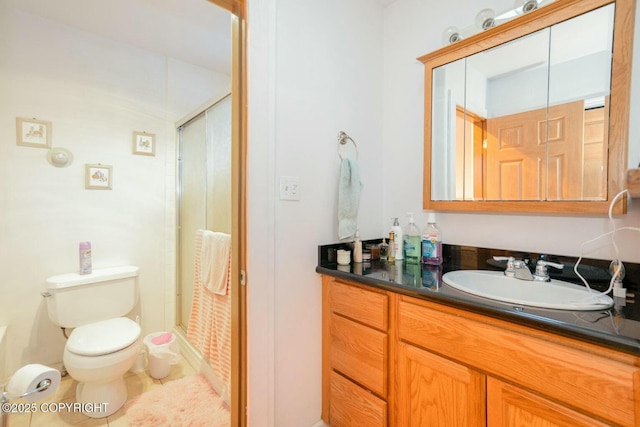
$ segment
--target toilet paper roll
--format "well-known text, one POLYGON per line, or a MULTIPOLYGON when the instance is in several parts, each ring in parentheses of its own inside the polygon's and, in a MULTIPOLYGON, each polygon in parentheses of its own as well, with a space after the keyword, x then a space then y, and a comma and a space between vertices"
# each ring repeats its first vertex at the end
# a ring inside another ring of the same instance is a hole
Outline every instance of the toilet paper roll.
POLYGON ((17 370, 7 385, 7 389, 10 398, 17 398, 23 396, 26 401, 33 402, 47 397, 55 393, 59 386, 61 378, 60 371, 41 364, 28 364, 17 370), (46 384, 46 380, 50 381, 49 386, 39 391, 34 391, 46 384))

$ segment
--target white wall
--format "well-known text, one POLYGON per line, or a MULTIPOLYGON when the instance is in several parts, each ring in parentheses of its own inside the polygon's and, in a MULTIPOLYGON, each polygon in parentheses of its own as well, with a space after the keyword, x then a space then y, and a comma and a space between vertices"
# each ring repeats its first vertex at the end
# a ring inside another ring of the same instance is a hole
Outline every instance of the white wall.
MULTIPOLYGON (((337 131, 346 130, 359 144, 365 191, 360 211, 361 232, 364 238, 379 237, 389 229, 393 215, 404 218, 407 211, 422 213, 423 66, 416 58, 440 47, 442 30, 450 25, 467 26, 481 8, 491 7, 499 11, 512 7, 513 0, 487 0, 481 5, 469 0, 397 0, 384 9, 374 0, 329 1, 253 0, 249 2, 249 222, 248 226, 249 334, 249 417, 251 426, 310 426, 319 420, 321 400, 321 282, 315 271, 317 245, 337 242, 336 213, 338 164, 335 148, 337 131), (299 175, 302 191, 301 202, 278 201, 278 179, 280 175, 299 175)), ((601 216, 524 215, 441 213, 437 215, 446 243, 578 255, 581 242, 609 229, 609 221, 601 216)), ((637 235, 621 236, 618 240, 621 258, 640 263, 637 235)), ((620 225, 640 226, 640 202, 635 201, 626 217, 615 220, 620 225)), ((630 127, 630 165, 640 162, 639 131, 630 127)), ((640 116, 640 98, 633 96, 640 86, 640 64, 634 67, 632 118, 640 116)), ((611 249, 606 245, 587 256, 606 258, 611 256, 611 249)), ((424 226, 426 215, 417 214, 419 225, 424 226)))
MULTIPOLYGON (((451 24, 461 28, 473 22, 473 17, 481 7, 467 0, 453 0, 445 3, 416 0, 398 0, 385 9, 384 88, 384 136, 385 156, 390 166, 387 170, 395 179, 385 179, 384 204, 384 218, 408 211, 421 212, 422 192, 423 97, 424 78, 422 65, 413 59, 440 47, 442 30, 451 24), (406 142, 400 150, 393 142, 399 139, 406 142), (392 188, 391 182, 412 183, 392 188)), ((437 219, 442 230, 445 243, 542 252, 578 256, 583 242, 610 230, 609 220, 604 216, 576 216, 543 214, 513 215, 467 213, 438 213, 437 219)), ((617 240, 620 250, 619 255, 623 260, 640 262, 640 247, 637 243, 639 234, 622 232, 617 240)), ((638 122, 640 99, 633 96, 640 86, 640 42, 635 42, 631 123, 638 122)), ((640 226, 640 201, 636 200, 631 206, 627 215, 616 219, 618 226, 640 226)), ((607 259, 613 256, 613 248, 605 238, 601 243, 590 246, 586 254, 590 257, 607 259)), ((629 165, 637 165, 640 160, 640 144, 637 127, 631 126, 629 165)), ((481 5, 499 11, 509 7, 511 2, 500 0, 487 0, 481 5)), ((415 218, 419 225, 425 226, 426 214, 415 218)))
POLYGON ((165 276, 167 260, 173 260, 174 230, 175 121, 211 97, 229 90, 229 78, 179 61, 76 30, 3 5, 0 11, 0 185, 0 325, 8 325, 6 340, 7 355, 5 367, 0 367, 0 380, 26 363, 56 364, 61 361, 64 339, 61 332, 50 322, 41 295, 46 277, 78 270, 78 242, 87 240, 92 242, 94 268, 130 264, 140 266, 140 312, 144 334, 165 328, 165 307, 170 294, 165 295, 165 287, 173 284, 171 275, 165 276), (73 153, 74 161, 68 168, 55 168, 46 161, 46 149, 16 146, 15 117, 35 117, 52 122, 53 147, 65 147, 73 153), (109 191, 84 189, 84 167, 86 163, 100 163, 113 166, 113 189, 109 191), (146 131, 156 134, 156 157, 132 155, 132 131, 146 131), (198 91, 186 90, 185 81, 200 87, 198 91))
POLYGON ((377 237, 381 234, 382 193, 385 164, 382 158, 382 7, 372 0, 326 1, 270 0, 250 3, 249 88, 250 92, 249 131, 249 326, 251 425, 308 426, 319 420, 321 395, 321 288, 318 275, 314 272, 318 245, 337 241, 337 188, 340 164, 337 137, 339 131, 346 131, 358 144, 363 189, 359 220, 360 233, 363 239, 377 237), (280 201, 276 194, 280 175, 300 177, 301 201, 280 201))

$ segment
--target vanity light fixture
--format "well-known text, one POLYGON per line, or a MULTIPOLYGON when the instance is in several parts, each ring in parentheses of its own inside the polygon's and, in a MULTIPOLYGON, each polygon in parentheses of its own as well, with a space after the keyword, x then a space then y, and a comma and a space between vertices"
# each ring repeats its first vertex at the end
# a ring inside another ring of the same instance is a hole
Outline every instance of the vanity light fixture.
POLYGON ((487 8, 483 9, 475 16, 475 24, 460 30, 454 26, 448 27, 443 33, 442 44, 445 46, 461 40, 478 32, 479 30, 484 31, 516 17, 519 15, 526 14, 556 0, 515 0, 514 7, 497 15, 493 9, 487 8))
POLYGON ((527 13, 532 11, 538 8, 538 0, 516 0, 514 4, 514 9, 516 13, 521 14, 527 13))
POLYGON ((463 38, 458 28, 454 26, 449 26, 451 27, 446 28, 443 34, 442 40, 442 44, 445 45, 451 44, 459 41, 463 38))
POLYGON ((488 8, 482 10, 476 15, 475 22, 476 26, 482 30, 486 30, 495 26, 496 23, 495 18, 495 10, 488 8))

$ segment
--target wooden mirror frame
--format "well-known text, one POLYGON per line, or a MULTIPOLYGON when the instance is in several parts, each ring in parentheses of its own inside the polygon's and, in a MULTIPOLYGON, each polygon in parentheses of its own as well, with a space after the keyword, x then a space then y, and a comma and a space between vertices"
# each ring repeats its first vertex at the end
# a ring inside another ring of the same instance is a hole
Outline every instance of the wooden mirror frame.
MULTIPOLYGON (((609 213, 609 205, 616 195, 626 187, 630 95, 635 11, 635 0, 558 0, 552 3, 492 28, 418 58, 425 66, 424 160, 423 179, 423 208, 427 210, 450 211, 473 211, 539 213, 600 214, 609 213), (510 41, 612 3, 616 4, 614 27, 611 79, 609 145, 606 201, 502 201, 471 200, 431 201, 431 162, 432 76, 433 69, 510 41)), ((617 214, 627 214, 627 199, 621 196, 612 210, 617 214)))
POLYGON ((233 13, 231 28, 232 56, 231 70, 232 114, 232 169, 231 173, 232 209, 231 300, 232 309, 231 336, 231 358, 230 427, 243 427, 247 425, 247 385, 246 300, 247 296, 245 283, 246 261, 246 192, 247 138, 247 73, 246 42, 247 37, 246 0, 207 0, 233 13))

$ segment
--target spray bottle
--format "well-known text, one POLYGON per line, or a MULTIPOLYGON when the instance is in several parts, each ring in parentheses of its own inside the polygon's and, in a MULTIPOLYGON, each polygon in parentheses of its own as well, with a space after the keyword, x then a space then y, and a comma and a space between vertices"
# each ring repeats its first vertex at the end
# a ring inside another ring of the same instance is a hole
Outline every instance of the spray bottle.
POLYGON ((81 242, 79 245, 79 274, 91 274, 92 272, 91 246, 90 242, 81 242))

